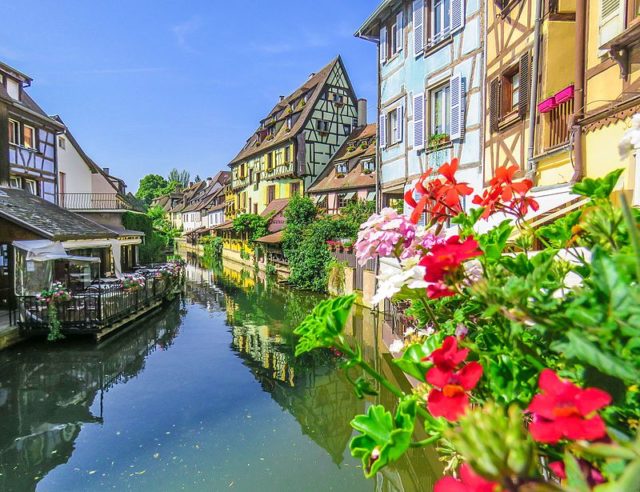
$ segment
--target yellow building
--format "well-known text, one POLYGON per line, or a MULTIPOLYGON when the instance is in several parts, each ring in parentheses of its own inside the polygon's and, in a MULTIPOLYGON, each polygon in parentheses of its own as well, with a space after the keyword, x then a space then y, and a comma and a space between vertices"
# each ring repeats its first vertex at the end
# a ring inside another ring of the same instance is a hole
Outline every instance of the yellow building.
POLYGON ((638 62, 640 51, 640 1, 636 0, 587 1, 586 16, 586 52, 584 113, 580 121, 583 148, 582 169, 584 175, 591 177, 598 177, 618 168, 625 168, 620 187, 628 193, 633 191, 637 173, 634 161, 621 159, 615 150, 625 131, 629 129, 631 116, 640 111, 640 66, 638 62))
POLYGON ((232 188, 235 194, 235 210, 237 214, 249 213, 260 214, 273 200, 290 197, 295 194, 302 194, 325 168, 331 157, 340 147, 357 124, 358 102, 341 59, 338 57, 316 74, 312 74, 299 88, 288 96, 282 97, 266 117, 261 120, 259 127, 249 138, 246 144, 230 164, 232 171, 232 188))

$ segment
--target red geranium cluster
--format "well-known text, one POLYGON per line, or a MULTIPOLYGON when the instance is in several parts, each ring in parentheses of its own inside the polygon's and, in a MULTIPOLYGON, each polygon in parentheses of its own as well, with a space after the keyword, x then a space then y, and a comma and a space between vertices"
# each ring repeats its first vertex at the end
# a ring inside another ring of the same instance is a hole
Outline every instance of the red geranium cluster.
POLYGON ((533 185, 532 180, 526 179, 515 182, 513 178, 520 168, 516 165, 511 166, 503 166, 496 168, 494 176, 491 180, 489 189, 484 190, 482 195, 475 195, 473 198, 473 203, 484 207, 482 218, 487 218, 495 212, 500 211, 514 215, 522 219, 530 209, 537 211, 540 205, 532 198, 527 195, 533 185))
POLYGON ((421 215, 426 212, 434 222, 442 222, 461 213, 463 209, 460 197, 472 194, 474 190, 466 183, 458 182, 455 176, 459 164, 457 159, 453 159, 450 163, 443 164, 438 170, 439 176, 429 180, 432 170, 428 171, 421 176, 414 187, 406 192, 404 198, 407 204, 413 208, 411 220, 414 224, 418 223, 421 215), (415 192, 420 197, 417 203, 414 197, 415 192))
POLYGON ((426 268, 424 280, 430 284, 427 289, 427 296, 432 299, 451 296, 455 294, 445 283, 445 278, 457 272, 464 261, 482 255, 479 245, 475 239, 470 237, 461 242, 458 235, 449 237, 445 243, 434 245, 427 255, 422 258, 419 264, 426 268))
POLYGON ((476 473, 469 465, 465 463, 460 467, 460 480, 448 476, 441 479, 435 484, 434 492, 494 492, 499 489, 499 483, 488 481, 476 473))
POLYGON ((483 373, 483 368, 479 363, 474 361, 462 365, 468 356, 469 350, 465 349, 458 350, 457 339, 449 335, 444 341, 442 347, 434 351, 428 358, 434 365, 426 374, 426 382, 434 386, 427 398, 427 408, 432 415, 437 417, 441 416, 450 421, 456 421, 467 410, 469 403, 468 392, 476 386, 483 373))
POLYGON ((611 396, 605 391, 595 388, 581 389, 569 381, 561 380, 552 369, 546 369, 541 372, 539 383, 539 388, 543 391, 534 397, 527 410, 533 415, 533 420, 529 427, 532 437, 539 442, 554 444, 563 438, 571 440, 595 440, 606 436, 606 427, 604 422, 597 411, 611 403, 611 396))

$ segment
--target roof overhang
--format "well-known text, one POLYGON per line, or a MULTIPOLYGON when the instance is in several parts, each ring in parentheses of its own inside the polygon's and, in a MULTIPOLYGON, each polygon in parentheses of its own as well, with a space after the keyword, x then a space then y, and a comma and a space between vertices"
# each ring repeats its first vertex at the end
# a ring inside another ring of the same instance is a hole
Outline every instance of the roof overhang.
POLYGON ((392 7, 398 0, 383 0, 374 11, 364 22, 358 30, 354 34, 354 36, 370 41, 377 41, 377 37, 371 33, 371 29, 375 26, 377 22, 381 20, 386 9, 392 7))

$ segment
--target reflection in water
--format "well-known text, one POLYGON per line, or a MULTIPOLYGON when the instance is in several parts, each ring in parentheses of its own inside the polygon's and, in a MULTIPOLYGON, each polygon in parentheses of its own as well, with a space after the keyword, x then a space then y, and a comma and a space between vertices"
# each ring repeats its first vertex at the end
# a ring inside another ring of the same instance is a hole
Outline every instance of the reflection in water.
MULTIPOLYGON (((292 354, 295 343, 292 331, 320 299, 315 295, 290 291, 239 267, 203 266, 191 257, 186 271, 188 280, 183 302, 176 302, 101 345, 70 340, 60 344, 28 343, 0 353, 0 491, 129 489, 136 490, 334 490, 429 491, 440 468, 432 453, 418 449, 371 480, 363 479, 359 462, 351 457, 347 446, 353 434, 349 422, 355 414, 364 412, 369 403, 357 399, 339 366, 340 362, 330 351, 317 351, 298 359, 292 354)), ((376 315, 361 309, 349 320, 346 335, 362 344, 367 359, 392 378, 392 365, 379 355, 376 315)), ((394 400, 384 393, 378 398, 391 405, 394 400)))

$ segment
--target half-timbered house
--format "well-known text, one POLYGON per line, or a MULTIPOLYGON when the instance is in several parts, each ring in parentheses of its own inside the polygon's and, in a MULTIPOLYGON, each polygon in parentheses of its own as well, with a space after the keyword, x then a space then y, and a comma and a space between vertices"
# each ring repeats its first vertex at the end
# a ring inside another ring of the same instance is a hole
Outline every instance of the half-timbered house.
POLYGON ((330 159, 348 137, 357 124, 358 104, 355 93, 341 58, 337 57, 320 71, 312 75, 296 90, 288 96, 282 97, 266 117, 260 121, 260 125, 230 164, 232 172, 232 188, 235 194, 235 212, 260 214, 273 200, 287 198, 293 195, 303 193, 326 167, 330 159))
POLYGON ((378 177, 380 184, 380 206, 401 205, 404 190, 422 173, 456 157, 460 160, 461 179, 474 184, 480 180, 480 166, 482 155, 482 101, 483 59, 482 54, 483 0, 383 0, 358 30, 356 36, 376 43, 378 50, 379 103, 378 148, 378 177))

